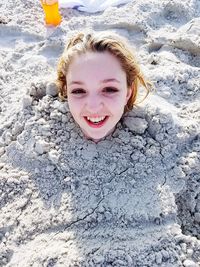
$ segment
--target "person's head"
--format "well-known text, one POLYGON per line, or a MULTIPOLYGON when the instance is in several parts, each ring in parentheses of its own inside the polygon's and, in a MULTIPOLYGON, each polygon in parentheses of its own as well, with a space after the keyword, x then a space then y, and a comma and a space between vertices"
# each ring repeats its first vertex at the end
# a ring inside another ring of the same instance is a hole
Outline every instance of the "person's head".
POLYGON ((58 64, 57 76, 57 84, 60 97, 68 100, 69 108, 74 119, 86 136, 96 141, 98 141, 112 132, 124 113, 132 109, 137 97, 138 89, 140 85, 144 86, 147 90, 147 95, 149 91, 148 85, 143 76, 131 48, 128 44, 127 41, 116 34, 109 32, 96 32, 84 33, 80 32, 69 40, 61 57, 58 64))

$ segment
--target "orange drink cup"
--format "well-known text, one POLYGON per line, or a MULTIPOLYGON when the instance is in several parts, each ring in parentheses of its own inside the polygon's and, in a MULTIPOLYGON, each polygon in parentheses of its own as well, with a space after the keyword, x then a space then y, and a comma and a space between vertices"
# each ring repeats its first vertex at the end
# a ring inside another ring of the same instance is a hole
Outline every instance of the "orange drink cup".
POLYGON ((59 11, 58 0, 57 2, 49 5, 47 4, 43 4, 41 1, 42 5, 45 15, 45 21, 47 25, 52 25, 56 26, 60 24, 62 19, 60 14, 59 11))

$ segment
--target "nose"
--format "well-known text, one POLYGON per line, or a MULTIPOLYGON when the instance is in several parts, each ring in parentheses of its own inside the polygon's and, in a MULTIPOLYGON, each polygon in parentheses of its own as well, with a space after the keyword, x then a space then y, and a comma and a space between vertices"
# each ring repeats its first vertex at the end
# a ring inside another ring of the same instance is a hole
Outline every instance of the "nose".
POLYGON ((100 96, 96 94, 91 94, 93 95, 88 96, 86 104, 86 109, 87 107, 88 112, 94 113, 100 111, 103 106, 103 104, 102 100, 100 96))

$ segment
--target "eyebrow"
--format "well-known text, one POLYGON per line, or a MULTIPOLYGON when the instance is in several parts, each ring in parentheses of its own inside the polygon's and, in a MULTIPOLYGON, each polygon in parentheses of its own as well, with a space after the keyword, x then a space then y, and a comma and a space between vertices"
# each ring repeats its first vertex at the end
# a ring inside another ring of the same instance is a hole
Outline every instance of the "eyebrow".
POLYGON ((111 79, 105 79, 102 81, 101 82, 101 83, 114 82, 120 83, 120 81, 114 78, 109 78, 111 79))
MULTIPOLYGON (((120 81, 114 78, 108 78, 110 79, 105 79, 101 81, 101 83, 114 82, 120 83, 120 81)), ((80 81, 72 81, 72 83, 71 81, 69 85, 74 85, 75 84, 79 85, 83 85, 84 83, 80 81)))

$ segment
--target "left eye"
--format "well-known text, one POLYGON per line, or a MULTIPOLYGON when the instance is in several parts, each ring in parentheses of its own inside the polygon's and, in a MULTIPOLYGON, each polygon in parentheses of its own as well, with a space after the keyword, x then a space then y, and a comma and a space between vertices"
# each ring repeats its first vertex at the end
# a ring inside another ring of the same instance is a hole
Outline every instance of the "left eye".
POLYGON ((78 88, 73 90, 72 91, 71 93, 76 95, 85 93, 85 92, 82 88, 78 88))
POLYGON ((106 87, 106 89, 105 87, 103 91, 109 93, 113 93, 118 92, 118 89, 113 87, 106 87))

